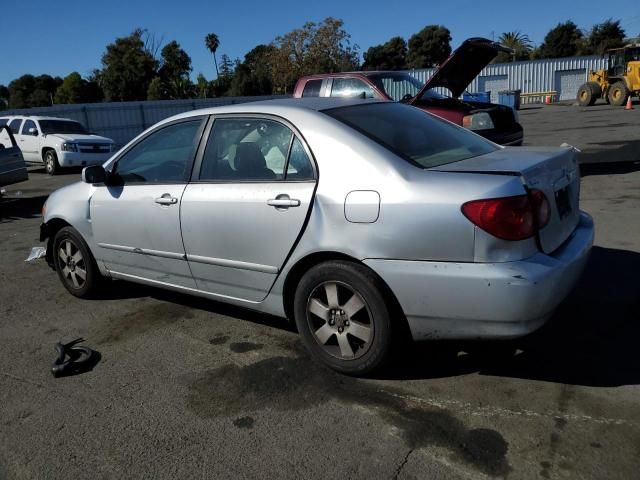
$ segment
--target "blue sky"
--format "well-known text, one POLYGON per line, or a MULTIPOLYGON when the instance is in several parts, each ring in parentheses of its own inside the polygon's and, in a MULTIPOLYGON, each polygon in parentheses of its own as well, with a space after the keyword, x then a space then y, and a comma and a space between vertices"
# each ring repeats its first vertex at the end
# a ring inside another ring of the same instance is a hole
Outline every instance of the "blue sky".
POLYGON ((75 70, 85 75, 98 66, 106 45, 119 36, 127 35, 136 27, 146 28, 166 41, 176 39, 193 59, 193 76, 200 72, 209 78, 214 78, 214 67, 211 55, 204 46, 203 37, 210 32, 218 33, 221 43, 218 53, 240 58, 257 44, 270 42, 277 36, 300 26, 306 21, 320 21, 328 15, 343 19, 353 42, 359 45, 361 52, 394 36, 408 37, 428 24, 442 24, 451 30, 454 47, 469 36, 497 37, 501 32, 519 30, 528 35, 534 43, 539 44, 548 30, 559 22, 571 19, 582 28, 589 28, 614 13, 627 12, 621 23, 629 35, 640 35, 640 3, 636 0, 617 0, 615 9, 610 11, 594 0, 580 0, 578 9, 576 2, 543 0, 527 2, 513 1, 482 2, 477 0, 438 2, 408 0, 358 2, 354 0, 292 1, 181 1, 63 0, 56 6, 45 0, 26 2, 5 1, 1 11, 3 41, 0 56, 0 84, 6 84, 23 73, 65 75, 75 70))

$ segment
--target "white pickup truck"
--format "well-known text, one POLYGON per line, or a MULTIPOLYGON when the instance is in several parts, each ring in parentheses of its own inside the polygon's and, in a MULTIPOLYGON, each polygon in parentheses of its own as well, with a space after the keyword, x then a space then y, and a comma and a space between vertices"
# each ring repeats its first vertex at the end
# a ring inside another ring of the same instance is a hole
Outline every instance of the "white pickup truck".
MULTIPOLYGON (((13 116, 0 118, 0 124, 7 124, 13 133, 26 163, 44 163, 47 173, 54 176, 62 167, 77 167, 101 164, 108 160, 116 149, 114 141, 108 138, 88 133, 81 123, 70 119, 51 117, 27 116, 13 116)), ((0 132, 0 144, 10 143, 6 132, 0 132)))

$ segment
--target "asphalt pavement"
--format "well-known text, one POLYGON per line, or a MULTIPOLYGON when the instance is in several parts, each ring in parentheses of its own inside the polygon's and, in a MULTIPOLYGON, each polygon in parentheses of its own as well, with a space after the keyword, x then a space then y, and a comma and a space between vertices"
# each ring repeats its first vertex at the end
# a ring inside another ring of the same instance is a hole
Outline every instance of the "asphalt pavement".
POLYGON ((79 179, 77 171, 50 178, 40 169, 32 167, 29 182, 9 187, 0 205, 0 479, 117 478, 397 478, 460 479, 498 477, 514 479, 563 478, 633 479, 640 476, 640 280, 640 105, 631 111, 604 105, 587 108, 551 105, 527 107, 520 112, 527 145, 572 144, 583 150, 582 206, 596 221, 596 244, 581 283, 542 330, 514 342, 423 342, 399 354, 391 365, 371 378, 356 379, 334 374, 310 360, 287 321, 214 302, 122 282, 112 282, 99 300, 81 300, 69 295, 45 262, 24 263, 31 247, 38 245, 39 210, 50 191, 79 179), (50 374, 55 342, 78 337, 100 352, 101 359, 90 372, 57 380, 50 374))

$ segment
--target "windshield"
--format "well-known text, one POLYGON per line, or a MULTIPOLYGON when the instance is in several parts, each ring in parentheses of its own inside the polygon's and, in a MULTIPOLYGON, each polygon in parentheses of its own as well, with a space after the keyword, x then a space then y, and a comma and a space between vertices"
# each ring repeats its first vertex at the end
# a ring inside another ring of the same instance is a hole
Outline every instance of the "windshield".
POLYGON ((322 111, 326 114, 344 123, 370 138, 397 155, 413 164, 422 168, 431 168, 463 160, 495 151, 499 148, 483 138, 464 129, 414 107, 401 104, 388 102, 384 103, 367 104, 336 108, 322 111))
POLYGON ((368 78, 382 91, 395 101, 400 101, 414 97, 419 91, 423 87, 423 83, 414 77, 406 73, 398 72, 386 72, 367 75, 368 78))
POLYGON ((87 130, 79 122, 63 120, 41 120, 39 121, 42 133, 47 134, 88 134, 87 130))

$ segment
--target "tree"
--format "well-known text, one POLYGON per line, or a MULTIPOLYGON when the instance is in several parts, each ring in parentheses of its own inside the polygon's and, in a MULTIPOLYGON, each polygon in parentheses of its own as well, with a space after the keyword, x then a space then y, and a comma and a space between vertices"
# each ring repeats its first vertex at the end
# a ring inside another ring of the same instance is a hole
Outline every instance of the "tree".
POLYGON ((590 32, 587 42, 589 53, 601 55, 605 53, 607 50, 624 46, 625 32, 620 24, 620 20, 613 21, 612 19, 605 20, 605 22, 595 25, 590 32))
POLYGON ((100 74, 102 86, 108 101, 127 101, 142 100, 146 98, 149 85, 156 74, 158 64, 151 53, 146 49, 142 36, 145 31, 137 28, 132 34, 126 37, 117 38, 114 43, 107 45, 105 53, 102 58, 103 69, 100 74))
POLYGON ((30 74, 26 74, 12 81, 8 86, 9 94, 9 104, 10 108, 28 108, 42 106, 50 106, 53 101, 53 97, 57 89, 62 83, 62 79, 58 77, 52 77, 49 75, 41 75, 36 77, 30 74))
POLYGON ((582 33, 573 21, 568 21, 559 24, 547 33, 541 46, 539 52, 540 58, 555 58, 575 56, 580 50, 583 37, 582 33))
POLYGON ((219 75, 216 57, 215 55, 220 43, 219 38, 215 33, 208 33, 205 38, 205 46, 213 55, 216 72, 216 76, 219 75))
POLYGON ((503 45, 513 50, 514 54, 509 54, 505 52, 500 52, 495 58, 493 63, 505 63, 513 61, 524 60, 530 59, 532 48, 532 43, 527 34, 523 34, 519 31, 503 32, 497 41, 503 45))
POLYGON ((246 54, 243 62, 236 66, 234 76, 231 85, 231 95, 236 96, 261 95, 267 95, 272 94, 273 88, 271 70, 271 60, 275 50, 274 45, 258 45, 246 54))
POLYGON ((417 33, 411 36, 408 42, 407 65, 410 68, 427 68, 436 66, 443 62, 451 53, 451 37, 450 32, 446 27, 438 25, 428 25, 417 33))
POLYGON ((384 44, 372 46, 363 55, 364 59, 363 70, 397 70, 406 69, 407 43, 402 37, 393 37, 384 44))
POLYGON ((188 77, 192 69, 190 56, 185 52, 175 40, 173 40, 164 46, 161 51, 162 62, 159 71, 160 76, 165 78, 167 80, 188 77))
POLYGON ((167 99, 166 92, 162 83, 160 77, 154 77, 150 83, 147 90, 147 94, 146 99, 149 100, 163 100, 167 99))
POLYGON ((358 45, 351 45, 350 36, 343 28, 343 20, 328 17, 320 23, 307 22, 303 26, 275 39, 269 56, 274 89, 285 93, 291 90, 297 78, 303 75, 317 73, 328 73, 358 69, 358 45))
POLYGON ((224 77, 229 78, 233 76, 234 66, 233 62, 230 59, 228 55, 224 54, 221 57, 220 73, 220 77, 224 77))
POLYGON ((199 73, 197 77, 195 88, 196 90, 196 94, 198 98, 207 98, 209 95, 210 87, 209 82, 203 74, 199 73))
POLYGON ((57 89, 54 98, 55 104, 67 104, 92 103, 101 101, 103 97, 103 92, 95 81, 83 79, 78 72, 73 72, 64 79, 62 83, 57 89))
POLYGON ((9 89, 4 85, 0 85, 0 110, 3 110, 8 108, 9 104, 9 89))
POLYGON ((153 85, 153 89, 151 89, 151 83, 147 92, 147 99, 151 90, 154 95, 155 99, 172 99, 191 98, 193 91, 193 85, 189 79, 189 75, 192 69, 191 64, 191 57, 186 53, 175 40, 170 42, 161 49, 161 65, 158 71, 159 84, 153 85))

